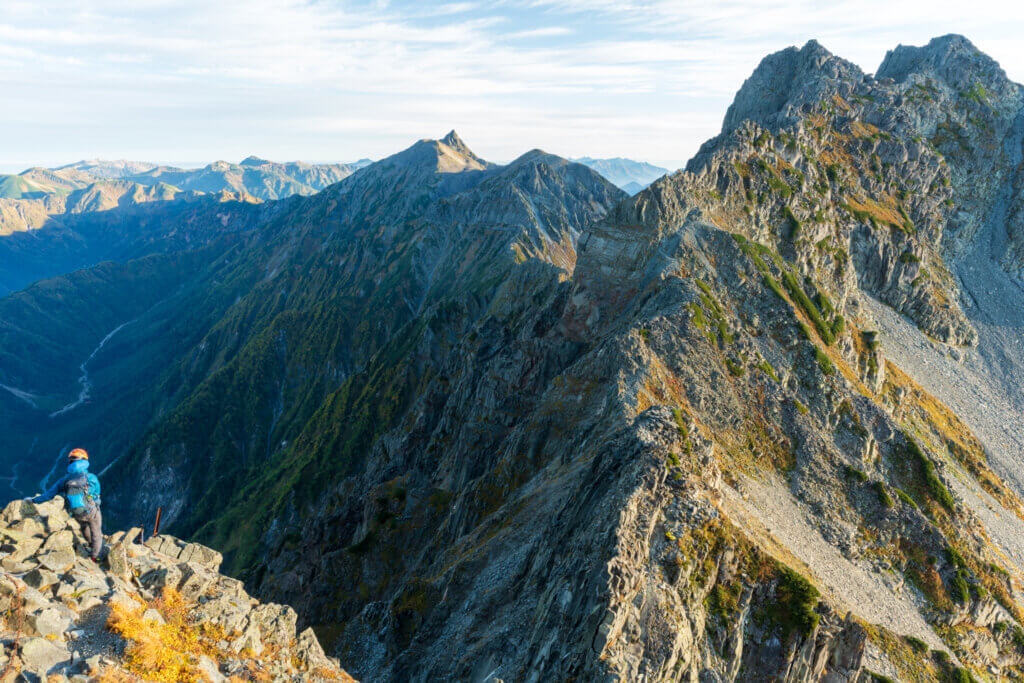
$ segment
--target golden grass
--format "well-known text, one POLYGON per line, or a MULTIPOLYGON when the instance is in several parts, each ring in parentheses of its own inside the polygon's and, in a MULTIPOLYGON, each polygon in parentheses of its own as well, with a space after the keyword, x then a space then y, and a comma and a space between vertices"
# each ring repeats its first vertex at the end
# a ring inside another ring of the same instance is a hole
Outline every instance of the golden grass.
MULTIPOLYGON (((241 660, 245 668, 244 677, 234 676, 231 683, 259 681, 269 683, 273 678, 266 664, 284 659, 286 652, 279 646, 267 643, 258 657, 247 651, 237 654, 219 650, 219 644, 228 640, 228 635, 219 627, 193 621, 189 615, 193 607, 176 591, 166 588, 160 597, 148 602, 139 602, 137 606, 112 605, 107 627, 129 642, 122 669, 107 668, 100 672, 98 680, 107 683, 124 683, 141 679, 163 683, 205 683, 207 679, 198 668, 199 659, 205 655, 217 664, 229 655, 241 660), (164 624, 142 618, 146 609, 154 609, 165 619, 164 624)), ((346 674, 324 669, 317 669, 307 673, 315 680, 354 680, 346 674)), ((301 664, 293 659, 292 664, 296 670, 301 670, 301 664)))
POLYGON ((851 108, 844 98, 837 94, 832 95, 832 101, 835 106, 842 111, 847 112, 851 110, 851 108))
POLYGON ((165 589, 161 596, 147 604, 135 607, 113 604, 107 627, 130 643, 125 658, 125 669, 129 672, 159 683, 203 683, 206 679, 197 666, 199 658, 204 655, 215 659, 217 652, 214 644, 225 636, 221 630, 204 624, 195 624, 187 617, 190 607, 176 590, 165 589), (143 614, 147 608, 154 608, 166 620, 165 624, 143 619, 143 614))
POLYGON ((858 214, 867 214, 878 223, 902 228, 905 222, 897 207, 894 199, 886 195, 882 197, 882 201, 854 194, 845 196, 845 204, 858 214))
POLYGON ((849 124, 851 132, 856 138, 863 138, 870 137, 877 134, 879 130, 875 125, 868 123, 863 123, 857 120, 853 120, 849 124))

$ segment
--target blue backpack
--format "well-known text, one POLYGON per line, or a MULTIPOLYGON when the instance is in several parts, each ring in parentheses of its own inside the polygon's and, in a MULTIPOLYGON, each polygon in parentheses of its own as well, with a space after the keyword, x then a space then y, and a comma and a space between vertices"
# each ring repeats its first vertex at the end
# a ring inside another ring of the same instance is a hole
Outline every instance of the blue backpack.
POLYGON ((98 509, 100 502, 100 486, 98 478, 87 471, 67 477, 64 485, 66 500, 73 516, 77 518, 86 517, 98 509))

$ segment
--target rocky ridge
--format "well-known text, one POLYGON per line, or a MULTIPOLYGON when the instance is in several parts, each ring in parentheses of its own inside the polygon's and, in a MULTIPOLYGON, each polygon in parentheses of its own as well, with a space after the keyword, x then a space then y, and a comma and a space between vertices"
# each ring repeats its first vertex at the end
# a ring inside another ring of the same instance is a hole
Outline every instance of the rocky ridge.
MULTIPOLYGON (((962 308, 955 262, 963 213, 977 213, 959 178, 986 153, 957 155, 913 125, 912 84, 868 76, 815 43, 768 58, 740 92, 723 129, 686 168, 620 204, 578 239, 573 276, 556 288, 521 271, 515 301, 499 296, 466 335, 419 338, 410 352, 425 383, 361 462, 315 504, 287 506, 265 538, 264 558, 247 578, 271 596, 289 596, 314 623, 345 624, 334 647, 362 675, 386 681, 448 676, 481 680, 573 677, 858 680, 874 674, 925 680, 968 675, 1011 675, 1022 662, 1018 572, 961 494, 964 484, 1010 519, 1021 519, 1021 493, 989 468, 984 448, 963 422, 887 359, 861 297, 874 296, 912 318, 924 332, 952 346, 977 344, 977 333, 962 308), (769 482, 769 496, 793 502, 784 525, 821 539, 828 554, 781 533, 763 513, 754 482, 769 482), (842 576, 863 572, 866 593, 852 591, 842 576), (503 367, 504 384, 476 368, 503 367), (302 597, 310 585, 325 587, 323 595, 302 597)), ((967 80, 992 77, 984 60, 970 59, 971 74, 943 85, 958 98, 953 106, 969 125, 976 101, 959 90, 967 80)), ((961 42, 940 38, 924 55, 961 42)))
POLYGON ((246 593, 240 581, 219 574, 220 554, 203 546, 162 535, 142 541, 138 528, 108 536, 108 556, 98 564, 88 559, 78 526, 65 512, 62 498, 38 505, 20 501, 11 502, 0 516, 0 625, 3 648, 0 652, 0 679, 36 681, 161 680, 225 682, 231 680, 300 681, 353 680, 325 655, 311 630, 296 633, 296 612, 285 606, 258 603, 246 593))

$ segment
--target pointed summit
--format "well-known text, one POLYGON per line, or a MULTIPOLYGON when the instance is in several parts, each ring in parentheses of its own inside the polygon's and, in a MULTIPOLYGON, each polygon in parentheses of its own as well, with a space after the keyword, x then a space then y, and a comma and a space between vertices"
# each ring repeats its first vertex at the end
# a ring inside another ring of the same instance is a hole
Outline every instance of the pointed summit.
POLYGON ((386 165, 422 166, 431 170, 431 172, 454 173, 470 170, 482 170, 492 165, 477 157, 453 130, 440 140, 424 139, 420 140, 405 150, 382 160, 386 165))
POLYGON ((453 129, 445 137, 440 140, 441 143, 455 150, 464 155, 476 158, 473 153, 469 148, 453 129))
POLYGON ((251 155, 240 162, 240 165, 245 166, 260 166, 271 163, 268 160, 251 155))
POLYGON ((863 78, 863 72, 854 64, 835 56, 815 40, 810 40, 802 48, 790 47, 766 56, 741 87, 725 116, 722 132, 726 133, 737 128, 743 120, 752 120, 765 125, 770 125, 778 118, 785 118, 788 106, 820 100, 826 92, 834 92, 842 82, 851 85, 863 78))

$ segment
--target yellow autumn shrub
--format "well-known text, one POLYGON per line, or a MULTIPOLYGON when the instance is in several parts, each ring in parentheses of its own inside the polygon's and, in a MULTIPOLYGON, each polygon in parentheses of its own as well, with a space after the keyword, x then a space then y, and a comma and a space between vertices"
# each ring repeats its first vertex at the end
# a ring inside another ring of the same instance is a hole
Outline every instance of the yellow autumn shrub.
POLYGON ((159 683, 205 683, 206 679, 197 668, 199 658, 204 655, 216 658, 215 644, 223 635, 218 629, 202 624, 195 624, 188 617, 189 606, 178 592, 172 589, 165 589, 158 599, 136 606, 113 604, 108 622, 108 628, 129 642, 124 665, 129 672, 159 683), (148 608, 155 609, 167 623, 142 618, 148 608))

